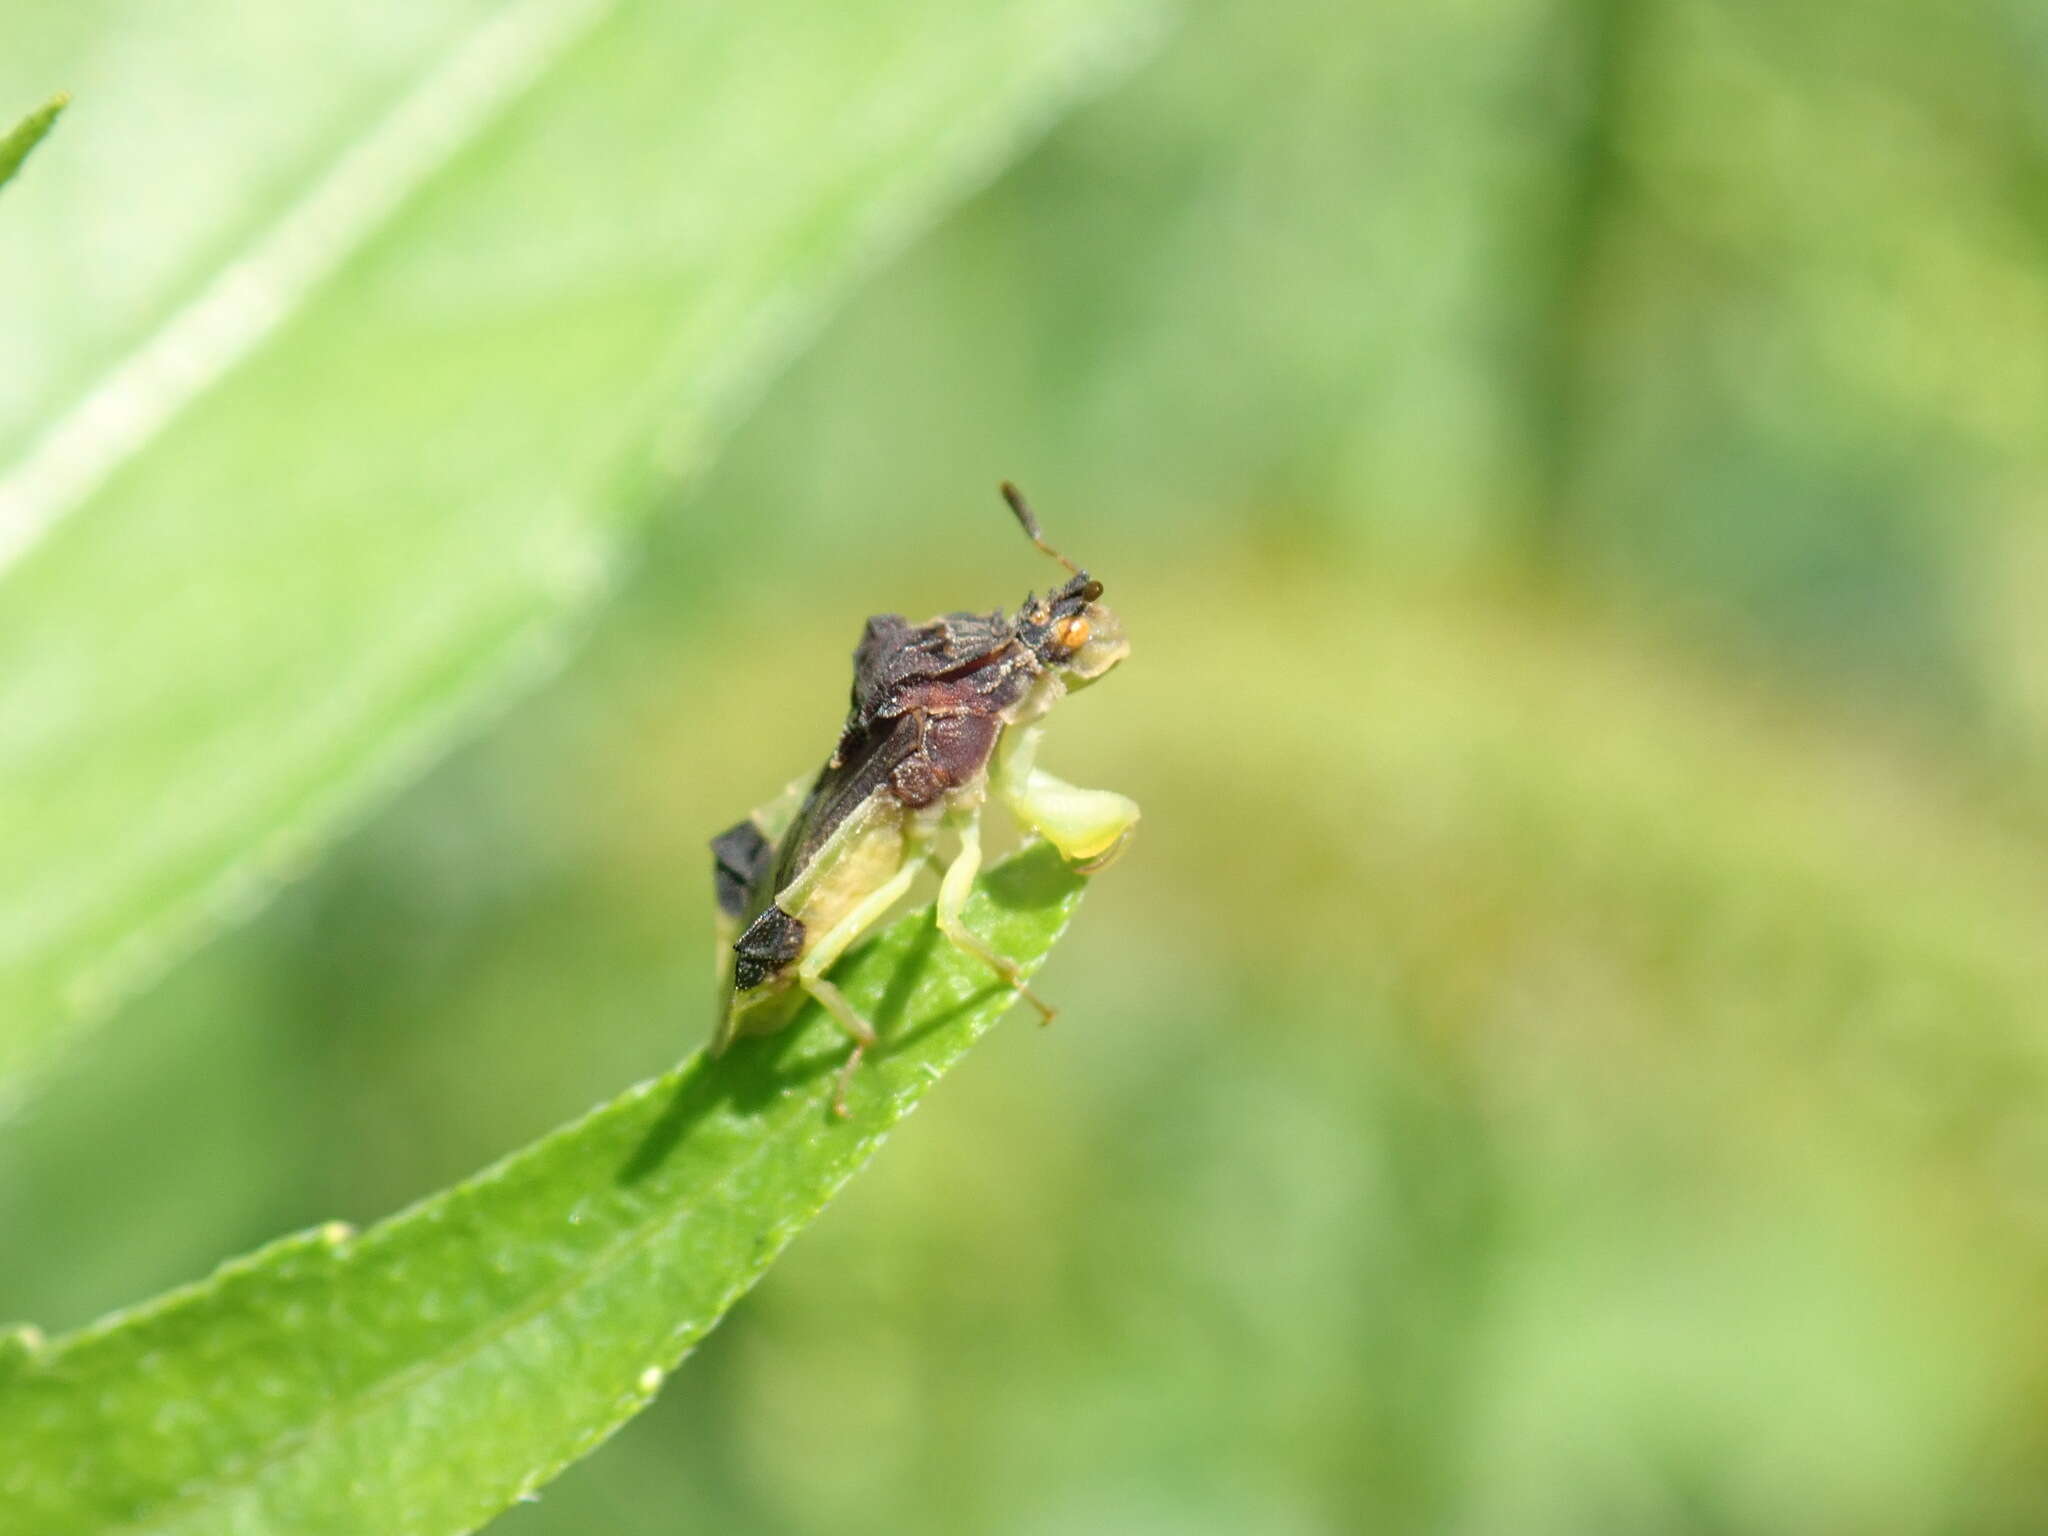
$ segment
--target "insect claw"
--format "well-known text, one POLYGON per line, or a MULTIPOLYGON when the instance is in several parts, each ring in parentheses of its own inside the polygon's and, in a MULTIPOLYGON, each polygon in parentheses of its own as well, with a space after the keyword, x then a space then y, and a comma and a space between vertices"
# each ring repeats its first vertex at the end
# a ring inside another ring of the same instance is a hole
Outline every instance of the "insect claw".
MULTIPOLYGON (((1018 998, 1027 1003, 1039 1013, 1041 1027, 1051 1023, 1058 1013, 1057 1008, 1041 999, 1025 982, 1013 966, 996 965, 999 974, 1010 984, 1018 998)), ((992 963, 1001 957, 990 957, 992 963)))
POLYGON ((847 1060, 838 1072, 832 1109, 835 1116, 843 1120, 850 1117, 846 1096, 851 1080, 861 1061, 867 1048, 867 1043, 857 1041, 847 1060))

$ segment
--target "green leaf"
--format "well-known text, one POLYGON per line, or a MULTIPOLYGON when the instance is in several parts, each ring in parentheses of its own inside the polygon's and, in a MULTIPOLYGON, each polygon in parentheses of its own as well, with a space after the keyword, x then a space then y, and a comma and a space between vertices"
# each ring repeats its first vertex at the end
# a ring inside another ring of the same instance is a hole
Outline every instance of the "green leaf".
MULTIPOLYGON (((109 1532, 243 1536, 282 1531, 421 1536, 470 1530, 594 1447, 648 1402, 660 1381, 1011 1002, 1014 994, 938 937, 928 909, 902 919, 842 963, 834 978, 879 1027, 885 1041, 855 1075, 844 1122, 829 1108, 847 1040, 814 1006, 784 1033, 740 1042, 716 1063, 699 1056, 482 1173, 355 1238, 338 1227, 296 1235, 224 1268, 209 1280, 65 1338, 0 1352, 0 1536, 109 1532)), ((1073 914, 1083 882, 1040 844, 988 872, 973 895, 968 922, 1028 969, 1035 969, 1073 914)))
POLYGON ((0 138, 0 187, 10 181, 30 152, 49 132, 70 100, 69 95, 58 93, 21 119, 0 138))
MULTIPOLYGON (((218 251, 190 303, 115 362, 0 480, 0 1010, 0 1077, 44 1056, 52 1043, 300 868, 336 828, 557 662, 649 515, 664 504, 848 283, 1013 156, 1079 89, 1131 55, 1145 0, 1008 0, 963 8, 941 0, 681 6, 662 0, 515 0, 484 20, 240 246, 218 251)), ((82 231, 13 228, 8 238, 77 247, 82 231)))

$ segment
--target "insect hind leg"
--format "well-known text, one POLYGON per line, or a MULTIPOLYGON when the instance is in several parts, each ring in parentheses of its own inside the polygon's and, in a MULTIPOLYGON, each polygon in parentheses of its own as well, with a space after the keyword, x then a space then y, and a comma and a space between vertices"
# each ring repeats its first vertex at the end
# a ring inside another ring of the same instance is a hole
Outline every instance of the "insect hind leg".
POLYGON ((983 961, 1041 1014, 1041 1023, 1050 1023, 1057 1011, 1030 989, 1018 964, 998 953, 964 924, 964 907, 982 861, 978 815, 971 814, 954 821, 961 847, 943 875, 936 910, 936 923, 942 934, 958 949, 983 961))
POLYGON ((840 1119, 848 1116, 846 1093, 853 1076, 868 1050, 877 1043, 878 1036, 873 1026, 830 981, 821 976, 799 974, 800 985, 827 1010, 856 1043, 837 1075, 832 1110, 840 1119))

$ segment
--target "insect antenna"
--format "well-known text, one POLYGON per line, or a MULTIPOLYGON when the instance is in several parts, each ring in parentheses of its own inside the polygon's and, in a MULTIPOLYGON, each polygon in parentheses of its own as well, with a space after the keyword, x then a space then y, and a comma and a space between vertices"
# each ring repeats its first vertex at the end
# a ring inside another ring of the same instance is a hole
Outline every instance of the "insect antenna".
POLYGON ((1055 559, 1073 574, 1078 576, 1083 574, 1079 566, 1049 544, 1043 536, 1036 517, 1025 500, 1024 496, 1013 483, 1004 480, 1000 487, 1001 493, 1027 535, 1040 550, 1055 559))

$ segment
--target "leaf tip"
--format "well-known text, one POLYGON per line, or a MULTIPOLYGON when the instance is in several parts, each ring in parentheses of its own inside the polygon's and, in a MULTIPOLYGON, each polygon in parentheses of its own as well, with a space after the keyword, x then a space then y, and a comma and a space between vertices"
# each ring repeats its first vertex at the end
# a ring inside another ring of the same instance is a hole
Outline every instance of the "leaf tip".
POLYGON ((44 1351, 47 1341, 43 1330, 34 1324, 24 1323, 0 1328, 0 1375, 13 1368, 33 1362, 44 1351))
POLYGON ((0 133, 0 184, 5 184, 16 173, 31 151, 48 135, 59 116, 71 102, 70 92, 59 91, 0 133))

